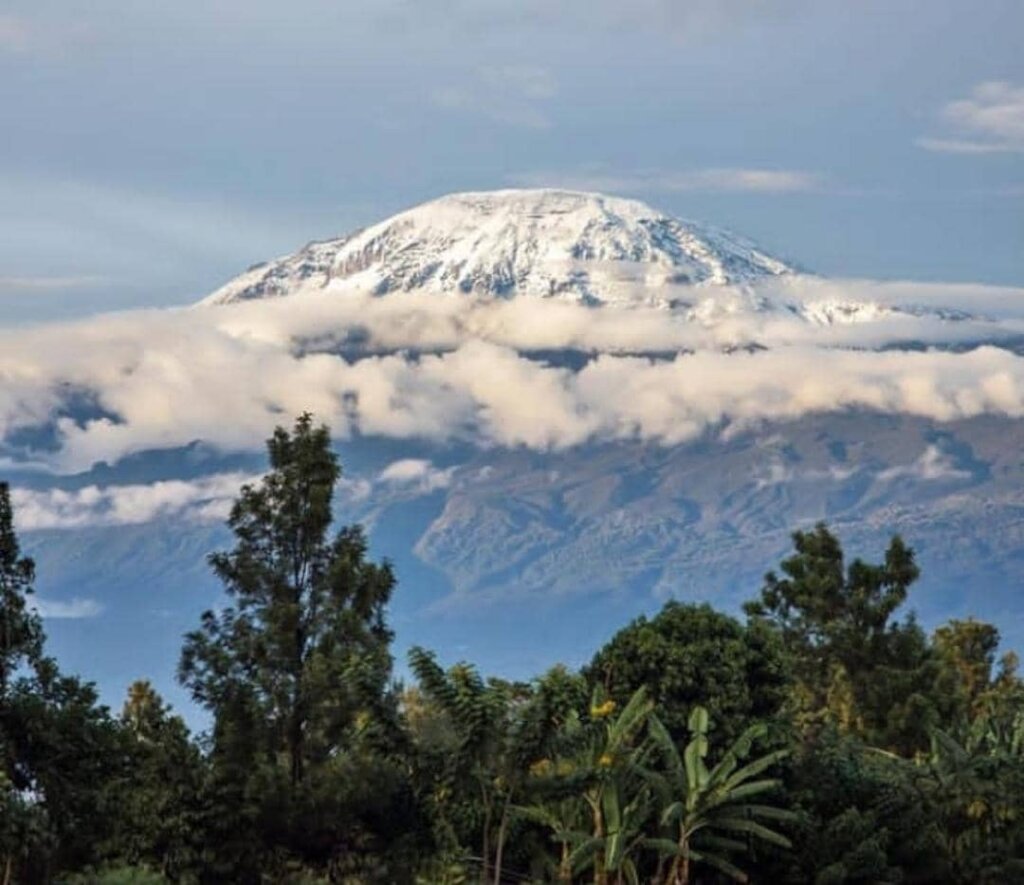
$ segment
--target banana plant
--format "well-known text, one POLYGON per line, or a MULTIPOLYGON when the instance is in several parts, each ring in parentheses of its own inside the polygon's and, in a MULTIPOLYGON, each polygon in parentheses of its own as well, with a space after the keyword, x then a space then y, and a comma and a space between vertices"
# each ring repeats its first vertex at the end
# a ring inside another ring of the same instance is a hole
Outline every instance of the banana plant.
POLYGON ((704 707, 694 707, 687 723, 691 738, 681 755, 662 723, 653 714, 649 719, 648 730, 662 757, 664 771, 650 772, 650 778, 663 805, 661 824, 669 830, 670 837, 652 840, 647 843, 672 859, 667 878, 669 885, 690 885, 692 864, 700 863, 713 867, 739 882, 748 882, 748 876, 730 860, 732 853, 747 851, 749 840, 755 839, 786 848, 791 846, 790 840, 761 821, 784 822, 794 820, 797 815, 773 805, 749 801, 778 787, 779 779, 758 777, 789 754, 786 750, 772 752, 745 763, 755 742, 765 736, 767 727, 759 724, 749 727, 710 770, 707 765, 709 717, 704 707))
POLYGON ((585 834, 584 829, 587 825, 587 810, 581 798, 576 795, 562 795, 555 797, 540 797, 532 804, 514 807, 514 812, 517 817, 537 825, 549 831, 551 839, 559 848, 556 861, 547 860, 552 879, 562 885, 572 885, 574 874, 574 861, 578 860, 574 853, 574 847, 585 834))
POLYGON ((590 739, 584 750, 584 763, 588 768, 588 784, 582 795, 591 820, 590 834, 577 839, 570 861, 575 871, 592 867, 594 885, 607 885, 612 881, 634 883, 638 881, 635 857, 646 844, 644 826, 650 816, 651 791, 643 774, 643 765, 650 746, 643 733, 654 707, 642 686, 616 715, 616 703, 608 697, 602 686, 596 686, 591 700, 589 728, 590 739))
POLYGON ((591 696, 589 716, 573 715, 564 723, 554 757, 533 763, 531 790, 536 802, 517 809, 518 815, 546 827, 561 848, 556 873, 557 881, 567 883, 591 869, 595 885, 638 882, 636 857, 646 845, 645 828, 653 814, 652 791, 643 774, 643 765, 651 747, 644 730, 653 707, 643 688, 637 691, 620 711, 599 685, 591 696))
POLYGON ((1023 866, 1024 829, 1020 823, 1024 816, 1024 767, 1021 763, 1020 734, 1014 730, 981 732, 979 728, 970 728, 964 744, 943 730, 933 729, 931 752, 917 760, 916 784, 923 801, 930 805, 937 819, 951 867, 949 876, 950 882, 967 883, 1018 881, 1023 866))

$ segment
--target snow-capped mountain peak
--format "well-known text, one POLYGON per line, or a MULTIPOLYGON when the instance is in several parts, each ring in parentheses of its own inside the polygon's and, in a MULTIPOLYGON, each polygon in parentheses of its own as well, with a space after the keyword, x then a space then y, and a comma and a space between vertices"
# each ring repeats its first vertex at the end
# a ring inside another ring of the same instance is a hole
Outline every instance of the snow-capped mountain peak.
POLYGON ((384 296, 393 292, 489 299, 535 298, 598 305, 659 308, 706 328, 740 315, 774 315, 820 327, 879 323, 889 319, 913 317, 949 322, 979 318, 958 309, 902 303, 883 303, 838 292, 822 292, 822 278, 812 277, 818 286, 800 286, 802 278, 795 267, 765 252, 750 241, 721 229, 669 216, 639 201, 593 193, 548 189, 455 193, 420 205, 346 236, 310 243, 293 254, 249 269, 202 301, 202 305, 226 305, 312 292, 343 296, 346 292, 384 296))
POLYGON ((471 294, 503 298, 521 295, 562 298, 586 303, 633 302, 658 303, 666 286, 745 286, 763 278, 791 273, 793 268, 731 233, 666 215, 638 201, 596 194, 557 190, 506 190, 449 195, 413 208, 346 237, 311 243, 295 254, 252 269, 209 296, 205 303, 221 304, 286 295, 315 287, 381 293, 416 290, 446 294, 471 294))

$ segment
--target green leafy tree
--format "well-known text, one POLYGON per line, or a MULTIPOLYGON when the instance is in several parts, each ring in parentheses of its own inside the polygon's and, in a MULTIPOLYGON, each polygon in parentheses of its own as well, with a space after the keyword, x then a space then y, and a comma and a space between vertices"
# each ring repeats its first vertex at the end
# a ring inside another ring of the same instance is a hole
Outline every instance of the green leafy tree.
POLYGON ((33 560, 22 556, 13 523, 13 512, 8 483, 0 483, 0 804, 3 813, 0 819, 0 852, 4 885, 12 880, 16 867, 26 860, 31 845, 44 841, 45 819, 42 809, 26 798, 26 792, 31 786, 31 776, 16 736, 24 730, 12 701, 12 684, 21 669, 34 666, 41 660, 43 651, 43 630, 39 615, 30 607, 35 571, 33 560))
POLYGON ((793 534, 795 554, 781 562, 781 574, 767 573, 760 598, 743 606, 754 624, 767 624, 778 631, 793 659, 797 707, 805 723, 826 717, 843 728, 885 745, 909 750, 927 743, 927 729, 937 723, 939 714, 930 691, 936 676, 927 639, 912 618, 899 622, 892 620, 919 574, 913 551, 894 535, 881 563, 871 565, 858 558, 846 565, 840 541, 821 523, 812 531, 793 534))
POLYGON ((108 820, 100 813, 104 783, 122 773, 124 762, 115 725, 90 684, 61 674, 55 662, 44 654, 45 637, 40 618, 30 605, 35 571, 32 559, 22 556, 14 528, 9 486, 0 482, 0 810, 0 875, 25 883, 49 881, 57 873, 96 861, 98 847, 106 837, 108 820))
POLYGON ((589 822, 586 806, 577 796, 560 785, 553 788, 549 782, 544 790, 538 783, 533 783, 532 802, 515 807, 514 813, 522 819, 530 822, 548 833, 551 842, 558 846, 557 856, 553 858, 543 850, 539 852, 538 873, 546 880, 553 880, 564 885, 572 885, 575 869, 580 866, 580 852, 575 848, 579 845, 581 834, 586 832, 589 822))
POLYGON ((591 683, 602 683, 616 703, 625 704, 636 689, 644 685, 665 726, 676 741, 684 741, 687 731, 687 714, 695 705, 707 707, 724 741, 738 737, 750 720, 767 720, 779 711, 789 692, 788 660, 779 636, 762 623, 747 626, 707 605, 683 604, 672 600, 653 618, 640 617, 615 634, 593 659, 585 672, 591 683))
POLYGON ((288 848, 320 869, 346 864, 406 816, 383 808, 402 791, 396 766, 387 766, 387 775, 377 767, 400 740, 385 611, 396 581, 389 565, 369 561, 366 537, 358 525, 333 530, 332 493, 342 470, 330 446, 329 430, 306 414, 298 418, 291 432, 278 427, 268 442, 270 469, 259 483, 243 487, 228 520, 237 541, 233 550, 212 555, 209 561, 234 604, 218 613, 205 612, 200 629, 186 636, 178 677, 214 716, 211 785, 214 807, 209 826, 228 830, 217 841, 228 860, 225 872, 247 866, 254 877, 265 846, 288 848), (380 782, 372 793, 353 789, 373 777, 380 782))
POLYGON ((995 663, 995 657, 999 644, 999 632, 994 626, 972 619, 954 620, 934 631, 934 644, 941 657, 957 673, 967 708, 973 707, 983 692, 989 687, 995 663))
POLYGON ((524 689, 498 680, 486 681, 469 665, 457 664, 445 672, 430 652, 414 646, 409 653, 410 667, 417 679, 420 689, 435 705, 445 719, 440 726, 446 733, 443 745, 437 746, 444 758, 433 758, 430 792, 440 828, 437 839, 448 852, 464 853, 463 842, 476 833, 483 882, 501 882, 505 844, 512 817, 512 808, 525 769, 522 750, 518 744, 520 722, 516 715, 524 694, 524 689))
MULTIPOLYGON (((550 874, 549 854, 539 840, 538 828, 546 828, 549 819, 535 792, 535 769, 564 745, 567 721, 578 721, 579 710, 586 705, 587 689, 581 677, 557 666, 529 684, 482 679, 474 668, 460 663, 444 671, 432 654, 416 647, 410 651, 410 665, 419 686, 406 694, 405 711, 416 746, 421 788, 434 812, 435 836, 441 858, 449 865, 475 863, 478 857, 483 881, 504 882, 505 869, 532 870, 535 875, 550 874)), ((562 790, 557 798, 579 801, 562 790)))
POLYGON ((576 850, 593 869, 595 885, 608 885, 613 875, 616 883, 638 883, 637 856, 646 845, 645 825, 650 813, 651 793, 642 772, 647 750, 644 733, 654 705, 644 688, 637 689, 621 710, 599 685, 594 691, 589 714, 591 739, 585 751, 582 770, 588 782, 582 796, 592 817, 590 837, 581 840, 576 850))
POLYGON ((105 799, 113 830, 105 848, 111 860, 132 865, 145 865, 174 881, 190 878, 198 868, 200 860, 199 829, 200 805, 205 769, 199 749, 191 740, 184 720, 172 713, 149 682, 139 680, 130 685, 120 719, 124 748, 128 761, 122 777, 109 782, 105 799))
POLYGON ((921 795, 914 782, 914 765, 898 756, 871 750, 856 736, 841 733, 835 725, 825 725, 812 741, 794 740, 792 757, 783 762, 784 789, 780 803, 796 812, 799 818, 786 829, 795 844, 792 852, 759 856, 759 879, 783 885, 855 885, 877 885, 881 883, 930 883, 947 881, 948 870, 934 814, 921 802, 921 795))
POLYGON ((44 657, 36 666, 33 676, 15 680, 10 702, 12 741, 16 751, 22 795, 32 796, 32 805, 44 815, 50 848, 38 858, 32 874, 21 877, 26 881, 50 881, 55 874, 96 863, 110 834, 111 816, 106 813, 104 799, 108 783, 124 776, 128 761, 119 729, 106 707, 99 705, 95 688, 75 677, 63 675, 52 660, 44 657))
POLYGON ((964 742, 937 728, 933 733, 931 751, 917 766, 916 784, 923 800, 935 813, 949 865, 949 881, 959 883, 1001 883, 1024 880, 1024 707, 1020 707, 1013 727, 1004 731, 993 731, 980 721, 970 729, 964 742))
POLYGON ((34 592, 35 566, 32 559, 21 555, 20 546, 13 526, 13 511, 8 483, 0 482, 0 714, 7 707, 8 695, 12 681, 21 668, 34 665, 42 659, 44 638, 41 621, 37 612, 30 605, 30 598, 34 592))
POLYGON ((1018 663, 1017 656, 1009 651, 996 661, 1000 638, 998 629, 993 625, 970 618, 965 620, 953 620, 934 631, 933 644, 940 666, 939 684, 951 701, 951 714, 946 724, 954 730, 968 728, 971 722, 979 718, 989 719, 1014 706, 1014 699, 1019 697, 1024 686, 1016 674, 1018 663))

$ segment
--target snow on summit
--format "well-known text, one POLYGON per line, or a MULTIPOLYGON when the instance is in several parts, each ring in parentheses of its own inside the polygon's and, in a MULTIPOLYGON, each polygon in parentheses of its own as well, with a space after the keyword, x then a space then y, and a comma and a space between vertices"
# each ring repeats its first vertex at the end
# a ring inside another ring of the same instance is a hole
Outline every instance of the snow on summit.
POLYGON ((638 301, 658 303, 657 291, 664 286, 742 286, 763 278, 791 273, 793 269, 745 240, 724 231, 671 217, 641 202, 597 194, 557 190, 504 190, 449 195, 413 208, 343 238, 311 243, 295 254, 252 269, 209 296, 205 303, 221 304, 286 295, 311 288, 354 289, 381 295, 395 291, 423 291, 447 294, 474 294, 503 298, 521 295, 557 298, 591 304, 638 301))
POLYGON ((813 327, 873 326, 895 318, 937 321, 944 325, 983 318, 973 310, 977 300, 956 298, 959 303, 918 303, 905 297, 881 300, 868 287, 831 285, 825 278, 802 275, 795 267, 766 253, 748 240, 724 230, 670 216, 639 201, 593 193, 548 189, 509 190, 451 194, 415 207, 344 237, 310 243, 292 255, 253 267, 202 300, 201 305, 229 305, 313 293, 383 296, 398 293, 467 297, 500 302, 525 297, 588 306, 644 307, 670 311, 674 317, 707 329, 737 318, 795 320, 813 327))

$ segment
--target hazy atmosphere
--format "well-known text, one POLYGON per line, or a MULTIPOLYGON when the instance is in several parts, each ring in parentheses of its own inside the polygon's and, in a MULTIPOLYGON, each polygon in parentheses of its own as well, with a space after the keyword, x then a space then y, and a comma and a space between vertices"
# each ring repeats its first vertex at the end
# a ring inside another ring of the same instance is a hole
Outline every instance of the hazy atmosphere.
POLYGON ((465 885, 994 884, 1024 882, 1024 158, 1024 5, 1017 0, 464 0, 5 1, 0 11, 0 877, 1 885, 465 885))

